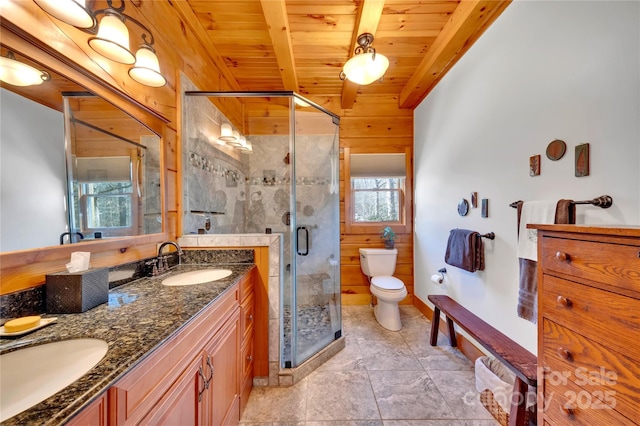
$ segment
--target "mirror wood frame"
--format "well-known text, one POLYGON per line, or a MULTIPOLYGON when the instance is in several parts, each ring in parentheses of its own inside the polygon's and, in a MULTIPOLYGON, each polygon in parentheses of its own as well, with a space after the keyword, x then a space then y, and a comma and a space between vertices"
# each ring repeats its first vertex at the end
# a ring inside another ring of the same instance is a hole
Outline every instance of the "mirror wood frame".
MULTIPOLYGON (((108 240, 82 243, 82 250, 91 252, 91 267, 108 267, 129 262, 156 255, 156 244, 168 239, 166 180, 166 144, 167 124, 168 120, 121 91, 105 83, 99 78, 80 66, 67 60, 63 55, 5 19, 1 19, 0 24, 3 45, 28 57, 44 66, 66 77, 121 109, 151 129, 161 137, 160 168, 162 224, 162 233, 138 236, 116 238, 108 240)), ((79 246, 74 244, 0 253, 0 295, 11 293, 44 284, 46 274, 64 270, 72 252, 79 250, 79 246)))

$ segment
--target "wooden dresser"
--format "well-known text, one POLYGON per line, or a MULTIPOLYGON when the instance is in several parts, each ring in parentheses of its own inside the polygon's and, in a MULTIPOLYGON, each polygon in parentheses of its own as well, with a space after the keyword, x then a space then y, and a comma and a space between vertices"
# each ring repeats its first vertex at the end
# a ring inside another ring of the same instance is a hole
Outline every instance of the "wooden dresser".
POLYGON ((538 425, 629 425, 640 424, 640 228, 616 228, 567 225, 535 225, 539 232, 538 255, 538 425))

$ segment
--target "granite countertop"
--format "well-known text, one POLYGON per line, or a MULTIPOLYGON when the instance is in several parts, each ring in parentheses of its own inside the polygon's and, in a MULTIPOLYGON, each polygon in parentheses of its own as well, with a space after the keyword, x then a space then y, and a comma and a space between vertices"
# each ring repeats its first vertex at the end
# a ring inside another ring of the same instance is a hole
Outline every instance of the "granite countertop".
POLYGON ((110 290, 108 302, 80 314, 51 314, 43 317, 58 317, 57 322, 19 338, 0 340, 0 353, 10 351, 17 346, 24 347, 75 338, 96 338, 105 340, 108 344, 107 354, 91 371, 69 386, 42 402, 2 423, 4 425, 57 425, 65 422, 109 388, 117 380, 175 333, 226 290, 239 281, 242 276, 252 268, 254 264, 228 264, 204 265, 185 264, 174 267, 163 276, 142 278, 110 290), (228 277, 214 282, 196 285, 169 287, 161 284, 163 279, 178 273, 212 267, 229 269, 234 272, 228 277))

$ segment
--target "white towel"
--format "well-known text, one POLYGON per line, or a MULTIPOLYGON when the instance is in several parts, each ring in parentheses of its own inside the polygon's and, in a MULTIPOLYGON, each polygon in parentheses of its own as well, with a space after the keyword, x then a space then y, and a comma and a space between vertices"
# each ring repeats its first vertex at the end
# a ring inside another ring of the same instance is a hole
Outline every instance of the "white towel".
POLYGON ((537 261, 537 230, 531 229, 527 229, 527 224, 553 224, 555 220, 555 214, 557 201, 549 200, 543 200, 539 201, 529 201, 523 203, 521 212, 518 244, 517 257, 537 261))

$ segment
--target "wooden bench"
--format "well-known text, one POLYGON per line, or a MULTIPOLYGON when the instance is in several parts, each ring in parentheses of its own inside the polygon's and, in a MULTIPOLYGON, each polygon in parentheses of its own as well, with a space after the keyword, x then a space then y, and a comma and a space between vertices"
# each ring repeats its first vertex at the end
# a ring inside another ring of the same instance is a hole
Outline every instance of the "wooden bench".
POLYGON ((448 296, 442 295, 429 295, 428 298, 435 306, 431 329, 430 344, 435 347, 437 343, 440 315, 441 310, 446 316, 450 343, 452 347, 457 347, 457 342, 454 327, 454 322, 456 323, 488 351, 507 366, 516 376, 510 412, 509 421, 510 426, 526 426, 526 397, 529 386, 537 387, 537 357, 512 340, 466 309, 448 296))

